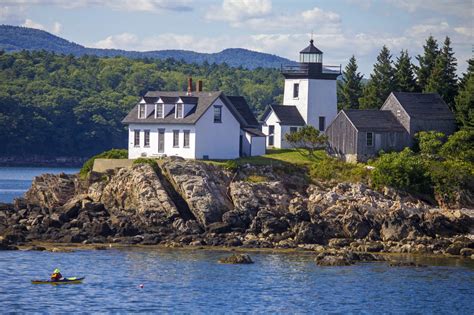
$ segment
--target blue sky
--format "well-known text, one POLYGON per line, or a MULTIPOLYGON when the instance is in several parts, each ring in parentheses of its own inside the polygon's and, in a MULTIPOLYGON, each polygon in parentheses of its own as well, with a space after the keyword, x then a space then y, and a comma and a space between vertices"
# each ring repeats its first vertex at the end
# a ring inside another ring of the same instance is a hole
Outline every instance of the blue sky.
POLYGON ((444 1, 422 0, 331 0, 321 1, 299 0, 113 0, 0 0, 0 23, 27 26, 46 30, 64 38, 89 47, 116 48, 139 51, 169 49, 184 49, 202 52, 217 52, 226 48, 239 47, 278 55, 294 60, 298 59, 298 52, 306 46, 313 30, 316 46, 324 51, 324 64, 345 65, 352 54, 356 56, 361 72, 367 77, 372 70, 372 66, 381 47, 385 44, 391 49, 394 61, 402 49, 407 49, 412 58, 421 52, 426 38, 431 34, 442 44, 446 35, 450 36, 458 62, 458 74, 466 70, 466 59, 472 58, 473 40, 474 6, 472 0, 452 0, 444 1))

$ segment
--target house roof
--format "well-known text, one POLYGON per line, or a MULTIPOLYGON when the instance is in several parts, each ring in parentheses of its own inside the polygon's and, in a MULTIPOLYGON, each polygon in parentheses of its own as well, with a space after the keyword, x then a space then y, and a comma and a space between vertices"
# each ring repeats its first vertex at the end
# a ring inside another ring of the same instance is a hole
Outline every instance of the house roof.
POLYGON ((244 119, 245 119, 247 126, 252 126, 256 127, 260 125, 252 112, 247 102, 244 97, 240 96, 227 96, 227 97, 232 103, 237 110, 244 119))
POLYGON ((418 118, 426 120, 441 119, 454 120, 455 118, 448 106, 437 93, 416 93, 398 92, 394 92, 388 97, 395 97, 399 103, 411 118, 418 118))
MULTIPOLYGON (((191 97, 185 92, 172 92, 148 91, 144 97, 144 99, 156 99, 161 98, 165 103, 174 104, 181 98, 184 103, 193 104, 197 105, 183 118, 175 118, 175 113, 173 109, 163 118, 154 118, 154 112, 150 113, 147 118, 138 118, 138 107, 139 103, 137 103, 122 121, 123 124, 138 123, 167 124, 195 124, 199 119, 219 97, 222 101, 231 112, 241 125, 241 127, 256 127, 247 122, 248 117, 244 118, 243 116, 230 99, 224 95, 221 91, 209 92, 193 92, 191 97)), ((244 113, 242 100, 238 106, 244 113)), ((248 104, 245 101, 245 104, 248 108, 248 104)), ((251 114, 250 108, 248 111, 251 114)), ((246 116, 249 116, 247 112, 246 116)))
POLYGON ((305 122, 298 110, 296 106, 284 105, 269 105, 261 117, 262 121, 273 111, 280 121, 280 125, 302 126, 305 125, 305 122))
POLYGON ((340 111, 345 114, 355 127, 359 131, 370 131, 393 132, 401 132, 405 131, 404 127, 400 123, 390 111, 370 110, 359 110, 355 109, 353 110, 344 110, 340 111))
POLYGON ((152 97, 144 96, 143 98, 147 104, 153 104, 158 101, 159 98, 157 97, 152 97))
POLYGON ((314 43, 313 39, 310 40, 310 45, 305 48, 304 49, 300 51, 300 53, 304 53, 306 54, 311 53, 315 53, 322 54, 323 52, 316 47, 315 47, 313 43, 314 43))
POLYGON ((256 128, 242 128, 242 130, 249 133, 253 136, 261 137, 265 137, 266 136, 260 129, 256 128))

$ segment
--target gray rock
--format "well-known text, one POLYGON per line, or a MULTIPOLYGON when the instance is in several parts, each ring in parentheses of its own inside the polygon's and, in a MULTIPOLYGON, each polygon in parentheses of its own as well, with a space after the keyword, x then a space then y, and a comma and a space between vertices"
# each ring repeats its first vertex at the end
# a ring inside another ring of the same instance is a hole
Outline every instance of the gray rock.
POLYGON ((224 264, 252 264, 253 262, 249 255, 245 254, 234 254, 230 256, 221 259, 220 258, 218 262, 224 264))

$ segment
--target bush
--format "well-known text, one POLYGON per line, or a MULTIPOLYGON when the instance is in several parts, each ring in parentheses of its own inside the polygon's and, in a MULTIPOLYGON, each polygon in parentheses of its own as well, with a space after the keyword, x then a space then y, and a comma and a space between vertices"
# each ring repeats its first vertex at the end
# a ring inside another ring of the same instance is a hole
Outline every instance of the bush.
POLYGON ((418 141, 419 152, 428 156, 436 156, 439 152, 446 136, 443 133, 434 131, 422 131, 416 134, 416 138, 418 141))
POLYGON ((312 165, 310 169, 310 177, 314 179, 326 181, 333 180, 339 181, 360 182, 366 182, 368 175, 368 170, 363 166, 359 164, 346 163, 346 162, 333 158, 329 157, 325 157, 312 165))
POLYGON ((463 129, 459 131, 448 137, 447 141, 442 147, 440 151, 440 155, 446 159, 458 160, 467 162, 474 163, 474 130, 470 129, 463 129))
POLYGON ((442 200, 446 204, 455 204, 458 194, 465 190, 472 190, 472 186, 474 185, 474 167, 472 163, 462 161, 448 160, 443 162, 432 162, 430 165, 430 175, 433 183, 434 193, 438 200, 442 200))
POLYGON ((94 160, 98 158, 119 159, 127 159, 128 157, 128 150, 124 149, 111 149, 111 150, 103 152, 88 159, 83 165, 79 173, 82 178, 86 177, 92 170, 94 162, 94 160))
POLYGON ((157 162, 156 159, 148 158, 138 158, 133 161, 133 165, 143 164, 147 164, 151 166, 154 170, 156 172, 160 171, 159 170, 159 167, 157 162))
POLYGON ((224 168, 231 171, 235 171, 237 170, 239 165, 238 164, 235 160, 229 160, 225 162, 224 168))
POLYGON ((409 148, 406 148, 402 151, 382 154, 373 164, 375 168, 371 173, 372 184, 377 188, 381 188, 385 186, 393 187, 405 191, 427 194, 432 194, 431 181, 427 167, 420 157, 415 155, 409 148))

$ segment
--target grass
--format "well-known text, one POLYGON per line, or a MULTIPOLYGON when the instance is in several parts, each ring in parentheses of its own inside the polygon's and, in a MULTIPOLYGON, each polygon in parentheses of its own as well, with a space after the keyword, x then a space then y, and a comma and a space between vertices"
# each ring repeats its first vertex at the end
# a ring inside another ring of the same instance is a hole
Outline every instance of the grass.
MULTIPOLYGON (((290 164, 298 166, 309 166, 313 164, 316 160, 324 159, 327 155, 324 150, 314 151, 315 158, 310 158, 304 150, 304 156, 294 149, 271 149, 267 150, 266 154, 261 156, 247 157, 240 158, 233 160, 238 165, 248 164, 257 165, 277 165, 290 164)), ((222 166, 226 166, 230 163, 226 160, 210 160, 205 162, 211 164, 222 166)))

